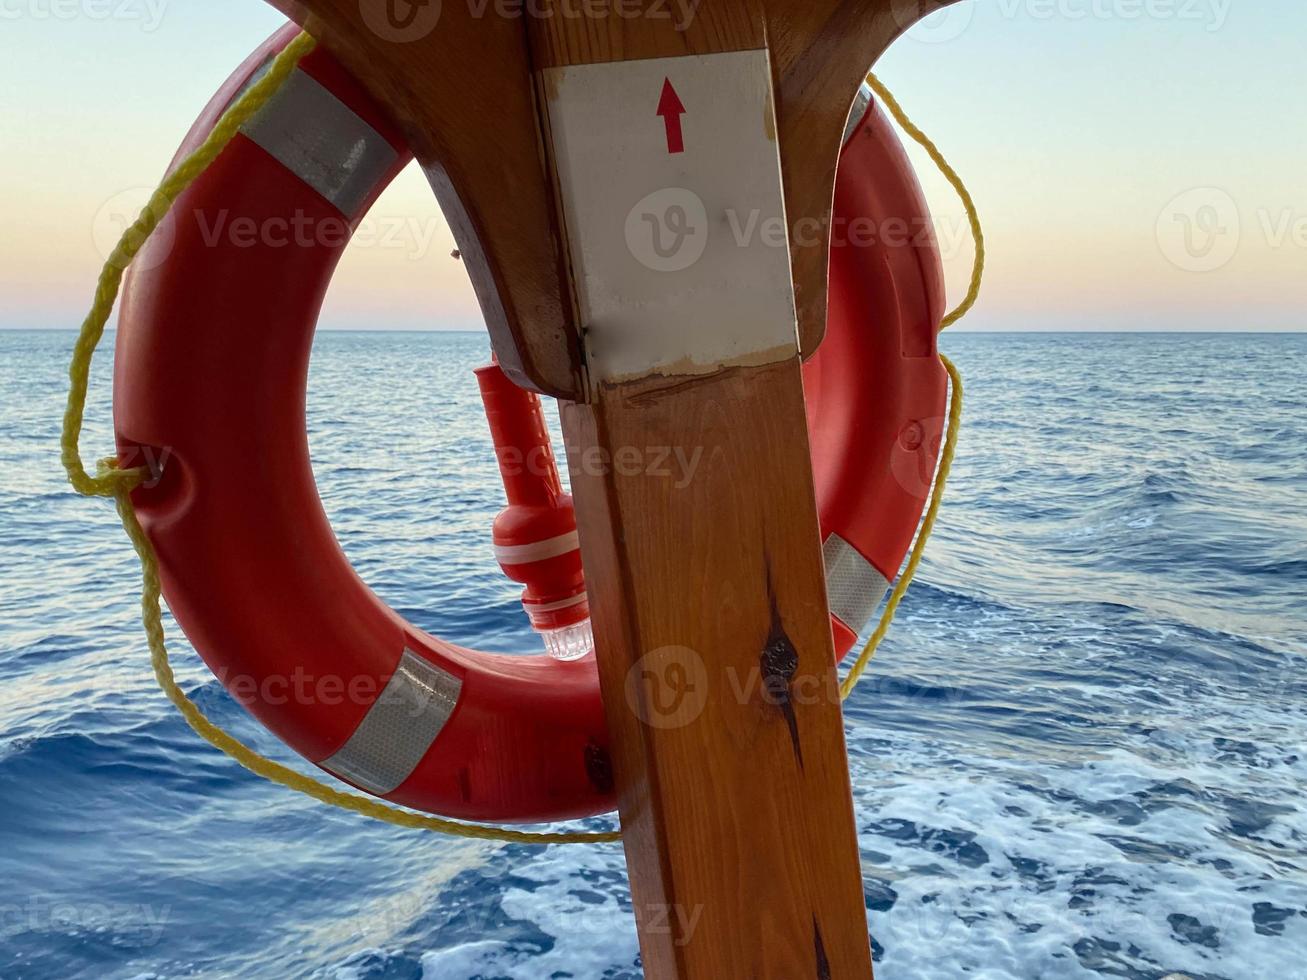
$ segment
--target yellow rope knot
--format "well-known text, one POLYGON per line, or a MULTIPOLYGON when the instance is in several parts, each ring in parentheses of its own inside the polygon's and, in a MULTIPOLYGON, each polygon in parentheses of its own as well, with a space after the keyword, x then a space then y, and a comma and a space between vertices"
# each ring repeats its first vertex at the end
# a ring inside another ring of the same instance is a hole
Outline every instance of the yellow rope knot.
MULTIPOLYGON (((226 111, 202 145, 169 174, 112 252, 99 277, 92 307, 81 327, 69 368, 70 386, 61 439, 61 459, 72 487, 81 495, 114 498, 125 529, 140 559, 142 570, 142 620, 157 683, 194 731, 252 773, 330 805, 402 827, 489 841, 528 844, 600 843, 620 841, 620 832, 526 832, 504 827, 471 825, 401 809, 364 796, 339 790, 262 756, 213 723, 181 689, 170 663, 162 620, 162 595, 158 559, 131 503, 131 492, 147 480, 146 468, 120 469, 116 458, 100 459, 94 477, 84 468, 79 449, 91 363, 119 293, 124 272, 177 199, 219 155, 247 120, 266 104, 316 43, 306 34, 299 35, 277 56, 268 72, 226 111)), ((948 432, 930 502, 908 563, 895 586, 877 628, 840 689, 846 699, 886 633, 916 571, 937 518, 956 446, 962 406, 962 378, 952 362, 940 355, 952 382, 948 432)), ((908 120, 897 103, 874 76, 867 79, 904 130, 928 151, 963 198, 976 240, 976 261, 968 297, 942 322, 945 327, 960 318, 976 301, 984 262, 983 239, 971 196, 928 138, 908 120)))
POLYGON ((70 484, 80 495, 90 497, 115 497, 122 493, 129 493, 143 483, 148 475, 145 468, 120 469, 115 458, 109 457, 97 461, 96 471, 93 477, 80 466, 80 459, 76 459, 70 464, 66 456, 64 460, 70 484))

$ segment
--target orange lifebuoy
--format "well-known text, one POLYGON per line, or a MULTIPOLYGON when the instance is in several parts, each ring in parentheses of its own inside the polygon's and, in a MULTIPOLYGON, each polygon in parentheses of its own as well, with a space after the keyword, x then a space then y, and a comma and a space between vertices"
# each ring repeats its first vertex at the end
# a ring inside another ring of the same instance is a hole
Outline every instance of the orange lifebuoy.
MULTIPOLYGON (((158 556, 164 593, 175 617, 208 665, 263 724, 312 762, 365 791, 425 811, 477 821, 538 822, 604 813, 614 807, 606 727, 592 655, 573 660, 488 654, 458 647, 416 629, 381 602, 351 569, 320 506, 309 459, 304 413, 310 347, 325 291, 352 229, 411 157, 397 128, 340 65, 321 49, 314 52, 174 205, 171 234, 146 243, 124 292, 115 366, 115 428, 123 465, 136 465, 143 451, 164 466, 132 501, 158 556), (212 238, 218 214, 264 229, 339 226, 342 234, 295 237, 292 248, 263 234, 241 244, 212 238), (294 696, 297 677, 339 677, 346 696, 330 701, 294 696)), ((828 337, 804 371, 836 649, 843 655, 875 612, 911 543, 936 464, 947 383, 934 346, 944 304, 939 261, 919 187, 884 115, 872 104, 854 111, 835 194, 828 337), (852 239, 853 222, 865 222, 866 234, 852 239)), ((566 587, 559 593, 527 587, 533 621, 566 627, 584 600, 567 513, 557 523, 535 514, 528 547, 496 535, 499 558, 510 571, 550 561, 566 587)), ((197 121, 180 152, 196 147, 231 100, 296 33, 289 27, 269 40, 229 80, 197 121)), ((514 397, 483 376, 486 399, 514 397)))

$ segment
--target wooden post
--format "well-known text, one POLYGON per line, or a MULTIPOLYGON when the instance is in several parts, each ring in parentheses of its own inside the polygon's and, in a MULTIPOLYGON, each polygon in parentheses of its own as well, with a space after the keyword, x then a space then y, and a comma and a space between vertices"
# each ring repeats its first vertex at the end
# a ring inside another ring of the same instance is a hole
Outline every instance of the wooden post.
POLYGON ((686 383, 635 382, 604 391, 593 404, 571 406, 563 414, 569 445, 621 449, 658 441, 702 451, 699 471, 678 489, 683 472, 662 480, 582 467, 574 478, 587 573, 599 586, 591 593, 603 688, 614 748, 624 839, 646 975, 651 978, 868 978, 871 970, 859 860, 820 559, 797 355, 766 367, 741 367, 686 383))
POLYGON ((634 902, 646 975, 654 980, 869 980, 872 969, 809 456, 800 366, 825 331, 826 242, 835 170, 848 109, 865 70, 897 34, 939 4, 914 0, 702 0, 688 22, 656 16, 665 2, 565 4, 542 0, 514 19, 495 6, 446 0, 425 36, 378 19, 394 0, 274 0, 323 40, 406 125, 468 261, 500 359, 518 382, 561 397, 634 902), (790 251, 789 230, 801 220, 814 244, 790 251))
POLYGON ((601 684, 612 741, 624 840, 646 974, 649 978, 870 978, 871 962, 811 472, 770 63, 761 26, 743 3, 718 3, 707 29, 677 33, 670 27, 597 38, 557 16, 532 25, 540 94, 586 357, 588 399, 564 409, 564 424, 595 628, 601 684), (668 450, 677 467, 655 470, 651 458, 668 450), (763 228, 778 223, 781 234, 767 241, 763 228))

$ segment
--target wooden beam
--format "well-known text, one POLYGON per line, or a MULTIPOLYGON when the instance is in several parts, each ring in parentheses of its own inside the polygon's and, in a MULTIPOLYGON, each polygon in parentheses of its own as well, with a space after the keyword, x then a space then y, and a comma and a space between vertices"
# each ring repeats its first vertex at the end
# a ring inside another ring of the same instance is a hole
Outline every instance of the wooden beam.
POLYGON ((808 445, 789 248, 731 237, 725 229, 784 217, 784 188, 777 139, 774 78, 762 19, 754 6, 717 0, 684 30, 614 18, 600 29, 550 16, 530 24, 533 56, 588 370, 588 400, 565 408, 564 422, 585 565, 631 885, 646 975, 653 980, 871 978, 872 967, 808 445), (619 461, 646 460, 664 446, 684 469, 673 477, 619 461))
POLYGON ((568 405, 563 415, 573 477, 614 757, 627 859, 646 975, 653 980, 785 980, 871 977, 871 958, 811 479, 798 356, 765 367, 733 369, 676 385, 660 380, 622 384, 602 391, 591 405, 568 405), (673 446, 682 460, 700 460, 692 476, 682 464, 664 479, 615 466, 623 447, 673 446), (585 466, 585 446, 612 452, 613 466, 585 466))

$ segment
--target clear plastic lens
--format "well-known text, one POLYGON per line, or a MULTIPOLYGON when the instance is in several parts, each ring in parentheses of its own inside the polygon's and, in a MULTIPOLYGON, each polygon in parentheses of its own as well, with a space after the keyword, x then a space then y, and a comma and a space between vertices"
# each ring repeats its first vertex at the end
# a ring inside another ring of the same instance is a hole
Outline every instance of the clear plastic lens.
POLYGON ((590 619, 587 619, 574 625, 558 629, 540 631, 548 655, 562 661, 572 661, 581 659, 593 650, 594 644, 590 619))

